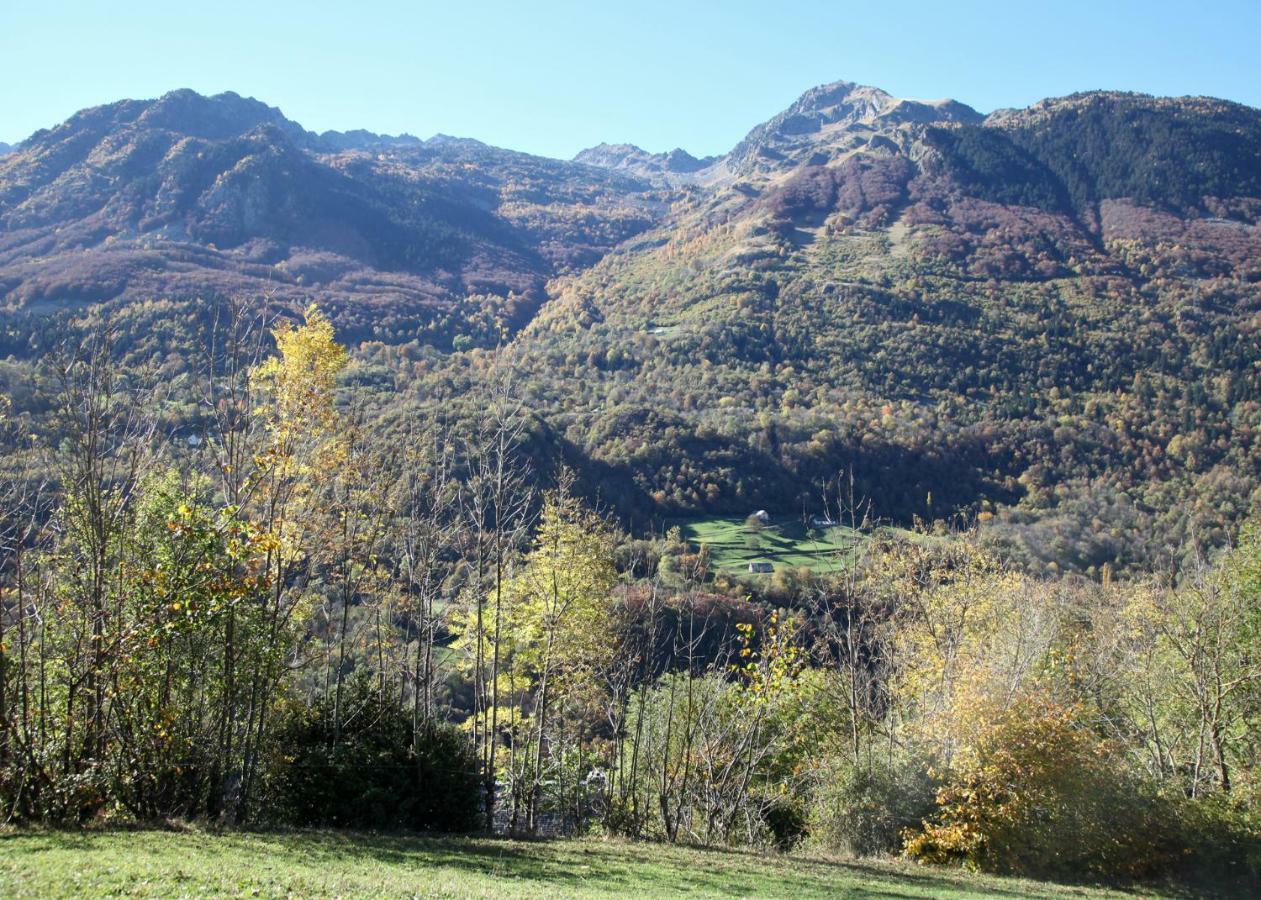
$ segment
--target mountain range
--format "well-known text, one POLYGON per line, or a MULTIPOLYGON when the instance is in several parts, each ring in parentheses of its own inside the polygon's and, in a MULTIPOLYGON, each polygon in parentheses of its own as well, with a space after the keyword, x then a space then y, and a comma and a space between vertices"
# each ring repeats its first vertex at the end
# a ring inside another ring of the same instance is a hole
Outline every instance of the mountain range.
MULTIPOLYGON (((984 116, 960 102, 904 100, 870 87, 841 82, 812 89, 721 157, 697 159, 680 149, 654 155, 631 145, 599 145, 565 163, 440 135, 426 140, 363 131, 310 133, 271 106, 230 93, 207 98, 183 89, 153 101, 124 101, 82 112, 25 140, 0 162, 0 301, 11 307, 40 309, 120 298, 252 292, 408 308, 420 316, 473 293, 521 296, 526 318, 546 299, 548 279, 585 268, 635 235, 676 222, 679 199, 700 193, 728 219, 774 219, 777 227, 801 226, 813 217, 916 226, 922 214, 960 233, 938 249, 972 260, 994 230, 973 219, 995 204, 1020 211, 1004 226, 1007 243, 1048 239, 1060 250, 1098 251, 1100 239, 1154 229, 1163 235, 1189 227, 1214 246, 1249 242, 1261 191, 1261 115, 1248 107, 1200 98, 1166 99, 1107 93, 1080 95, 984 116)), ((1011 246, 1016 268, 1054 267, 1011 246)))
POLYGON ((381 407, 457 405, 470 361, 504 341, 547 441, 612 486, 621 512, 641 520, 708 511, 807 506, 828 473, 854 468, 882 514, 895 518, 982 511, 1019 553, 1081 568, 1160 555, 1162 546, 1133 546, 1142 528, 1176 543, 1192 531, 1220 537, 1260 496, 1261 350, 1261 111, 1223 100, 1093 91, 984 115, 960 102, 899 99, 874 88, 841 81, 810 90, 719 158, 602 144, 563 162, 456 138, 307 131, 271 106, 230 93, 205 98, 188 90, 85 110, 0 155, 0 304, 10 335, 3 349, 18 359, 40 316, 82 317, 92 308, 123 311, 153 299, 190 303, 224 294, 326 306, 357 351, 364 382, 390 385, 381 407), (1086 531, 1083 547, 1054 546, 1073 528, 1086 531), (423 366, 379 348, 415 347, 423 366))
POLYGON ((650 226, 661 202, 645 184, 597 170, 490 148, 476 141, 437 136, 426 141, 358 132, 311 134, 262 103, 230 94, 207 97, 180 90, 151 102, 126 101, 84 111, 57 127, 34 134, 0 165, 0 288, 7 302, 47 309, 70 303, 150 296, 256 292, 286 297, 339 298, 424 312, 477 290, 540 297, 544 280, 562 269, 591 262, 616 243, 650 226))

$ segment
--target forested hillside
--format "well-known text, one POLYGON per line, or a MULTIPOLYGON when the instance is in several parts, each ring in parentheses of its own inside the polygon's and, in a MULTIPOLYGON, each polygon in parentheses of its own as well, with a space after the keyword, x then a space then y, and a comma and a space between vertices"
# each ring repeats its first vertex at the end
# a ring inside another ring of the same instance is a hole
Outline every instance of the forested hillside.
POLYGON ((841 81, 813 89, 717 159, 602 144, 566 163, 497 149, 466 139, 309 132, 257 100, 180 92, 86 110, 0 157, 0 820, 67 824, 184 819, 230 824, 611 834, 677 843, 888 854, 991 871, 1109 879, 1214 878, 1231 887, 1255 883, 1261 868, 1261 668, 1255 650, 1261 629, 1261 111, 1221 101, 1094 92, 984 116, 958 101, 912 101, 841 81))
POLYGON ((89 110, 28 140, 0 162, 0 289, 4 291, 3 377, 19 413, 41 418, 25 399, 57 324, 114 322, 118 350, 173 374, 189 367, 193 326, 222 295, 283 309, 320 300, 352 347, 348 380, 384 433, 415 416, 441 418, 460 428, 475 420, 488 375, 508 369, 532 409, 532 443, 541 472, 562 457, 629 528, 652 531, 678 515, 819 512, 824 484, 848 472, 877 517, 899 523, 967 514, 1025 565, 1091 571, 1169 566, 1184 546, 1222 544, 1256 499, 1261 248, 1261 114, 1223 101, 1086 93, 984 117, 956 101, 913 102, 843 82, 814 89, 717 160, 602 146, 567 164, 503 151, 466 140, 309 133, 258 101, 180 93, 89 110))

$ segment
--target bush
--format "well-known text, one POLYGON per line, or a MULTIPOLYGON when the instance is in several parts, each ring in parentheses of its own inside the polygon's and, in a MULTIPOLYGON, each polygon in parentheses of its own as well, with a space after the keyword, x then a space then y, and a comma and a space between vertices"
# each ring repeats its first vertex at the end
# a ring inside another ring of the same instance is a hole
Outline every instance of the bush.
POLYGON ((782 851, 789 851, 798 845, 804 838, 808 831, 807 815, 800 802, 779 798, 769 804, 763 811, 762 818, 775 848, 782 851))
POLYGON ((462 832, 474 830, 480 825, 480 796, 475 751, 466 736, 453 726, 434 724, 413 735, 410 712, 392 701, 383 701, 369 680, 358 679, 345 686, 343 722, 339 739, 334 747, 333 699, 329 698, 291 709, 276 734, 273 791, 277 817, 293 825, 392 830, 396 829, 462 832))
POLYGON ((900 849, 903 831, 919 825, 934 809, 934 782, 924 766, 912 761, 904 761, 891 766, 855 767, 850 759, 836 761, 826 769, 828 779, 819 789, 810 819, 810 832, 813 840, 827 850, 855 856, 867 856, 896 852, 900 849))
POLYGON ((1218 793, 1184 803, 1180 817, 1189 852, 1183 874, 1188 880, 1210 884, 1214 893, 1261 884, 1261 804, 1243 790, 1227 795, 1218 793))
POLYGON ((1181 855, 1175 809, 1127 771, 1122 757, 1093 733, 1076 707, 1061 705, 1044 697, 1026 698, 998 714, 973 746, 962 751, 946 785, 937 792, 937 813, 918 830, 907 834, 905 854, 913 859, 934 863, 961 862, 968 867, 993 872, 1048 875, 1148 876, 1170 868, 1181 855))

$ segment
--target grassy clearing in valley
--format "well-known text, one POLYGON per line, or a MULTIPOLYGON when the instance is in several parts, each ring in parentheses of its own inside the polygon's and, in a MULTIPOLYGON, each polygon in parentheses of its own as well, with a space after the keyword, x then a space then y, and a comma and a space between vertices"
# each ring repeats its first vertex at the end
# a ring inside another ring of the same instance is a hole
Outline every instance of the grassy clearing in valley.
POLYGON ((77 832, 13 832, 0 835, 0 895, 8 898, 126 896, 163 897, 206 896, 320 897, 331 896, 512 897, 687 896, 810 897, 1124 897, 1110 890, 970 875, 958 870, 932 869, 894 861, 841 861, 589 839, 539 842, 473 838, 362 835, 336 832, 212 833, 190 831, 120 830, 77 832))
POLYGON ((680 521, 684 537, 695 546, 708 546, 712 564, 717 571, 747 573, 749 562, 771 562, 777 570, 789 567, 804 567, 820 572, 834 572, 843 568, 849 560, 849 551, 865 537, 859 532, 843 526, 814 529, 797 520, 777 522, 755 529, 748 526, 743 518, 707 518, 680 521))

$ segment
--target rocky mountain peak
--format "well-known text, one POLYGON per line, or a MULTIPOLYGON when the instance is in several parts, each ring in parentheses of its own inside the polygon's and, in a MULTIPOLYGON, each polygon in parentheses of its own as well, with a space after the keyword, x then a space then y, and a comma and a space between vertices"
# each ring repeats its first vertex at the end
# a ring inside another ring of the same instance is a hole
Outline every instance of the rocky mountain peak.
POLYGON ((698 159, 680 147, 664 153, 650 153, 635 145, 626 143, 618 144, 602 143, 581 151, 573 158, 574 162, 617 171, 622 171, 641 177, 669 182, 690 180, 686 177, 706 168, 715 162, 714 156, 698 159))
POLYGON ((303 128, 285 117, 280 110, 252 98, 245 98, 233 92, 227 92, 207 97, 189 89, 180 89, 166 94, 148 104, 135 123, 138 127, 174 132, 185 136, 221 140, 239 136, 265 125, 272 126, 298 142, 304 142, 308 134, 303 128))
POLYGON ((798 152, 845 138, 855 128, 867 131, 887 129, 905 123, 978 123, 985 117, 966 105, 950 99, 928 101, 898 98, 881 89, 845 81, 839 81, 809 89, 786 109, 751 131, 726 157, 727 167, 737 174, 746 174, 757 167, 759 158, 775 161, 795 158, 798 152))
POLYGON ((317 143, 319 149, 328 152, 369 149, 384 147, 419 147, 425 143, 421 139, 406 133, 395 136, 378 134, 364 129, 356 129, 343 132, 332 130, 325 131, 318 135, 317 143))

